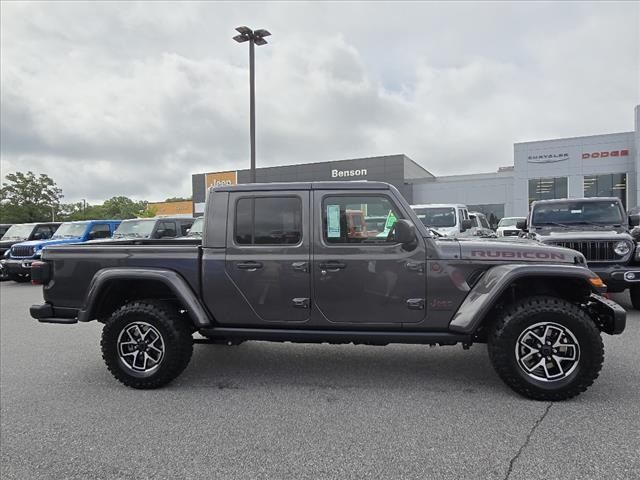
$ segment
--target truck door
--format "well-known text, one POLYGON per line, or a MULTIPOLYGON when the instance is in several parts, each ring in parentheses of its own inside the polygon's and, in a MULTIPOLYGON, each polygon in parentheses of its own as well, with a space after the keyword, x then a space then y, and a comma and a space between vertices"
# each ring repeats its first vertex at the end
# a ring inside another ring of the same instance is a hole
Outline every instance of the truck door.
POLYGON ((268 192, 231 192, 229 199, 229 218, 234 219, 227 230, 227 243, 225 263, 226 274, 240 294, 243 302, 249 306, 256 318, 244 318, 245 323, 253 323, 257 320, 267 322, 303 322, 309 318, 310 304, 310 264, 309 191, 272 191, 268 192))
POLYGON ((396 220, 406 217, 391 195, 352 190, 345 193, 314 191, 314 224, 313 279, 314 305, 327 321, 335 323, 366 324, 392 324, 421 322, 425 317, 426 283, 424 270, 426 256, 424 240, 419 237, 415 249, 408 251, 394 239, 392 228, 396 220), (359 229, 348 223, 354 218, 362 218, 369 228, 359 229), (387 218, 383 223, 366 220, 381 217, 387 218))

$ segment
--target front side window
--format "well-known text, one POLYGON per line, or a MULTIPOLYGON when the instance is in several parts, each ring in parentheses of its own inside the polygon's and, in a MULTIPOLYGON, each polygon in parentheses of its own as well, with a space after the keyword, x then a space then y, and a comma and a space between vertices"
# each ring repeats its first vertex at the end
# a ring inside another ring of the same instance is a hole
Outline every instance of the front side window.
POLYGON ((40 239, 50 239, 55 231, 55 228, 51 226, 39 226, 36 230, 34 235, 39 236, 40 239))
POLYGON ((388 198, 380 196, 332 196, 324 199, 322 212, 323 228, 323 236, 326 243, 333 244, 370 243, 374 244, 396 243, 393 237, 393 227, 400 216, 394 206, 388 198))
POLYGON ((487 229, 490 229, 490 226, 485 216, 478 216, 478 217, 480 221, 480 226, 487 229))
POLYGON ((279 245, 286 244, 291 245, 298 244, 302 238, 302 203, 298 197, 252 197, 239 199, 236 205, 235 230, 234 234, 235 242, 239 245, 279 245))

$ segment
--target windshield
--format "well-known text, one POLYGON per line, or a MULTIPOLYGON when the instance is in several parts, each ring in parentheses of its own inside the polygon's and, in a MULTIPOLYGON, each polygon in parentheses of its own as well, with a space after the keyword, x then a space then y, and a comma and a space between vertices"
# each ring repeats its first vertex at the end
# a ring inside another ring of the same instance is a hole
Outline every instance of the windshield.
POLYGON ((187 236, 192 237, 202 237, 204 222, 204 217, 198 217, 194 222, 189 231, 187 236))
POLYGON ((498 224, 498 227, 501 227, 516 226, 516 225, 518 221, 523 221, 526 219, 524 218, 516 217, 514 217, 510 218, 502 218, 498 224))
POLYGON ((618 203, 614 201, 591 201, 587 202, 571 201, 563 201, 559 202, 547 203, 535 206, 532 215, 532 225, 536 226, 553 225, 559 224, 563 225, 574 224, 621 224, 623 221, 622 211, 618 203))
POLYGON ((155 218, 150 220, 140 220, 124 221, 119 225, 112 238, 149 238, 156 222, 155 218))
POLYGON ((456 220, 455 209, 450 207, 431 207, 429 208, 414 208, 415 213, 425 226, 437 228, 442 227, 454 227, 456 224, 456 220))
POLYGON ((52 239, 74 238, 78 238, 82 237, 87 227, 87 223, 77 223, 65 223, 61 225, 52 237, 52 239))
POLYGON ((34 228, 34 224, 20 224, 11 226, 3 236, 1 240, 27 240, 34 228))

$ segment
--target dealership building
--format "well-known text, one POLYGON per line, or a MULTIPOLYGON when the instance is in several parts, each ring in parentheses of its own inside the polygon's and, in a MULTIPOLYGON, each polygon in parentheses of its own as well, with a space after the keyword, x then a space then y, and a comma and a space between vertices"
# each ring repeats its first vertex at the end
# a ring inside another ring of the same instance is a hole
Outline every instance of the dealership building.
MULTIPOLYGON (((256 181, 261 182, 316 181, 337 180, 376 180, 388 182, 396 186, 411 204, 439 203, 461 203, 494 219, 499 219, 505 216, 525 216, 531 201, 556 198, 603 197, 619 197, 627 209, 636 206, 640 197, 640 106, 635 106, 635 127, 634 131, 518 143, 514 144, 513 166, 501 167, 497 172, 436 177, 418 163, 403 154, 263 168, 256 169, 256 181)), ((225 185, 249 182, 249 169, 236 171, 201 173, 192 176, 193 212, 195 216, 203 214, 207 187, 214 185, 225 185)))

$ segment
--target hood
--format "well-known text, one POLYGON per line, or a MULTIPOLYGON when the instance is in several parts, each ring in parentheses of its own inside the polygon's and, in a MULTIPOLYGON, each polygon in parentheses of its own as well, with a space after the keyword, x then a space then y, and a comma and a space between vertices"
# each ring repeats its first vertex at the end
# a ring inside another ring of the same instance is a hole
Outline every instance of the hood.
POLYGON ((444 236, 453 236, 460 233, 458 227, 456 226, 452 226, 454 227, 426 227, 438 232, 440 234, 444 236))
POLYGON ((588 229, 577 228, 565 229, 546 229, 531 231, 531 236, 536 240, 542 242, 565 241, 586 241, 609 240, 632 240, 632 237, 624 227, 613 227, 598 229, 596 226, 596 229, 592 228, 588 229))
POLYGON ((511 240, 470 238, 468 239, 459 239, 462 259, 479 261, 514 262, 520 263, 525 262, 586 265, 585 257, 581 253, 561 247, 548 246, 532 240, 516 238, 511 240))

